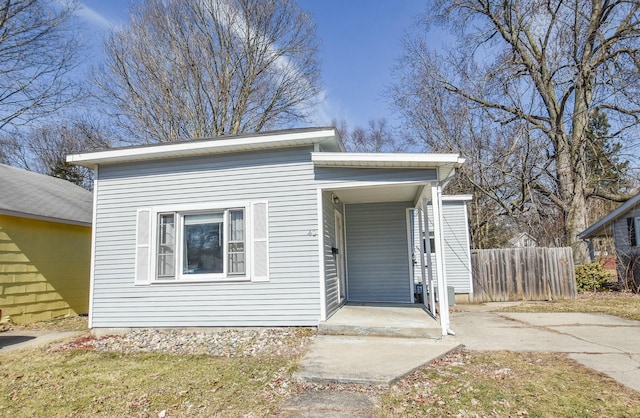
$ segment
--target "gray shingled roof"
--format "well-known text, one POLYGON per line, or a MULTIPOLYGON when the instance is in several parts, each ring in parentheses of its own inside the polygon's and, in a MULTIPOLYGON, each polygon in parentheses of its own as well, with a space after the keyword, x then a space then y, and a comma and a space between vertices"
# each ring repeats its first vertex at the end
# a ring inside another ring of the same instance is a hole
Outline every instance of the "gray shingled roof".
POLYGON ((68 181, 5 165, 0 164, 0 214, 47 220, 55 222, 90 225, 92 221, 92 193, 68 181))

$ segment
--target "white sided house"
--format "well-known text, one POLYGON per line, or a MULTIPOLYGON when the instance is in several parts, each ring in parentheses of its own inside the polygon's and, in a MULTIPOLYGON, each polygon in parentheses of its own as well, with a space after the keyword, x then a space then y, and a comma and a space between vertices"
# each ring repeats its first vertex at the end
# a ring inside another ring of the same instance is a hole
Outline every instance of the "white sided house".
MULTIPOLYGON (((449 332, 448 304, 446 294, 448 273, 466 269, 462 282, 471 286, 468 264, 460 266, 456 260, 468 263, 469 251, 465 209, 463 217, 451 216, 451 222, 465 222, 461 236, 447 236, 443 213, 452 198, 442 197, 442 189, 463 161, 457 154, 419 154, 347 153, 334 128, 309 128, 195 141, 122 148, 70 155, 66 161, 95 169, 93 239, 89 326, 93 328, 148 327, 283 326, 315 326, 330 317, 347 302, 415 303, 414 281, 422 283, 425 289, 437 288, 442 334, 449 332), (431 262, 415 255, 416 228, 431 239, 424 241, 426 255, 435 247, 431 262), (467 251, 450 258, 444 241, 459 242, 467 251)), ((434 290, 424 298, 425 307, 435 316, 434 290)))

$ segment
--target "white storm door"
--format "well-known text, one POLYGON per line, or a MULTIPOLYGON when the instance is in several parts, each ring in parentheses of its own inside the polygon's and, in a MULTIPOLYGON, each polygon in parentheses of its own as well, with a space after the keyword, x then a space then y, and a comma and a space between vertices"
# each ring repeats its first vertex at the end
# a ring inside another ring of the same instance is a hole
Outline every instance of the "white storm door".
POLYGON ((345 301, 346 295, 346 280, 345 257, 345 246, 344 233, 343 218, 341 213, 336 210, 334 211, 335 221, 335 243, 337 251, 336 260, 336 268, 340 302, 341 304, 345 301))

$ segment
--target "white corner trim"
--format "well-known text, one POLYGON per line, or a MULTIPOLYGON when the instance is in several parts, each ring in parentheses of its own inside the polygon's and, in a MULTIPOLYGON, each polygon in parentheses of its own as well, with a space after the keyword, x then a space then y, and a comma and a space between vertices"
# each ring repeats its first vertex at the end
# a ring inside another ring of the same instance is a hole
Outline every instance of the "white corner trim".
POLYGON ((320 321, 326 321, 327 317, 326 300, 326 293, 324 253, 324 214, 322 194, 323 192, 322 188, 317 188, 317 233, 316 235, 318 239, 319 269, 320 298, 320 321))
POLYGON ((94 174, 93 205, 91 239, 90 259, 89 290, 88 322, 88 328, 93 328, 93 311, 94 297, 95 265, 96 255, 95 251, 96 243, 96 230, 97 208, 97 197, 99 184, 98 177, 98 168, 96 167, 94 174))

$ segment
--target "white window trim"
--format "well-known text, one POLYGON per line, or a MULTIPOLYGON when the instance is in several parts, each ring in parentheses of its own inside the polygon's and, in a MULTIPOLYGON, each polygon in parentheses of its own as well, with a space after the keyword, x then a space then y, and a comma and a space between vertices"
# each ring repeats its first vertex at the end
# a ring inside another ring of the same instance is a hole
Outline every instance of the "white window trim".
POLYGON ((636 245, 632 248, 639 247, 640 247, 640 217, 634 217, 634 224, 636 245))
POLYGON ((161 206, 151 208, 151 220, 150 283, 155 284, 172 284, 214 282, 238 282, 251 281, 252 275, 252 263, 251 244, 253 240, 251 228, 252 216, 252 201, 226 201, 224 202, 206 203, 184 204, 161 206), (182 273, 183 251, 182 232, 184 215, 203 213, 214 211, 225 211, 225 224, 227 210, 243 208, 245 221, 245 274, 231 274, 227 273, 228 265, 228 247, 226 237, 227 232, 225 227, 225 239, 223 247, 223 253, 224 273, 201 274, 197 275, 182 273), (175 213, 176 232, 175 279, 157 279, 157 249, 158 215, 166 213, 175 213))

